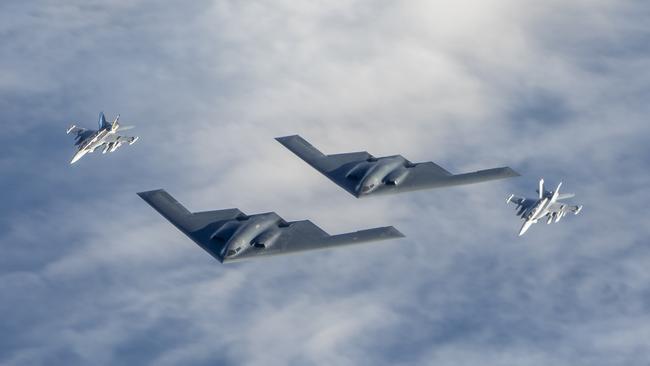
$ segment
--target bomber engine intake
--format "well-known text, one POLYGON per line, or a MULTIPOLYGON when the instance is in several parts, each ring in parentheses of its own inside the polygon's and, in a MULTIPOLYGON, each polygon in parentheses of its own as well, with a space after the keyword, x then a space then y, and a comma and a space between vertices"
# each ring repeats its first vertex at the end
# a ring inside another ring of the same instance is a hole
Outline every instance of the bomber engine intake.
POLYGON ((402 166, 395 169, 387 175, 384 179, 384 183, 388 185, 392 185, 396 186, 403 182, 406 177, 408 176, 409 172, 409 171, 406 167, 402 166))
POLYGON ((373 164, 368 162, 362 162, 358 164, 357 164, 346 174, 346 178, 358 180, 364 177, 369 169, 373 164))
POLYGON ((222 243, 226 243, 234 234, 242 223, 238 221, 229 221, 223 225, 218 229, 210 236, 210 240, 216 240, 222 243))
POLYGON ((259 249, 268 248, 272 246, 281 235, 281 229, 277 228, 271 228, 263 232, 256 237, 250 242, 251 246, 259 249))

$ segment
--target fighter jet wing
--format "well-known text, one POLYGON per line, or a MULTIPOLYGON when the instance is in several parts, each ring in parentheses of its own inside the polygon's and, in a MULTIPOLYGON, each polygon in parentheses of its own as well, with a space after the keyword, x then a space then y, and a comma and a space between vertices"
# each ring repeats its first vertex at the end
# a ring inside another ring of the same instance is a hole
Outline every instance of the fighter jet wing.
POLYGON ((71 133, 78 136, 79 135, 86 131, 87 131, 87 129, 78 127, 76 125, 72 125, 67 129, 66 134, 70 134, 71 133))
POLYGON ((262 256, 278 255, 311 250, 403 237, 401 233, 391 226, 371 229, 336 235, 330 235, 308 220, 303 221, 287 222, 273 212, 248 216, 237 209, 232 209, 193 213, 189 211, 164 190, 137 193, 142 198, 186 235, 220 262, 230 262, 262 256))
POLYGON ((527 208, 532 206, 538 201, 535 199, 528 199, 523 197, 519 197, 514 195, 512 195, 507 199, 507 203, 512 203, 518 206, 519 207, 523 207, 527 208))
POLYGON ((128 143, 130 144, 136 141, 139 138, 136 136, 127 136, 114 134, 110 134, 104 138, 104 143, 107 144, 111 143, 115 144, 116 143, 121 143, 123 144, 128 143))
POLYGON ((564 203, 559 202, 555 202, 548 207, 548 210, 550 214, 564 214, 569 212, 573 213, 577 215, 582 209, 582 206, 573 205, 569 205, 564 203))
POLYGON ((371 165, 383 159, 403 160, 404 176, 397 185, 388 179, 384 179, 384 185, 374 190, 371 194, 392 193, 459 185, 470 184, 511 177, 520 175, 509 167, 482 170, 474 172, 454 175, 433 162, 428 162, 413 164, 403 157, 399 155, 383 158, 377 158, 365 151, 330 155, 324 154, 298 135, 275 138, 275 139, 299 157, 345 190, 357 197, 361 196, 358 185, 364 174, 354 174, 355 170, 362 171, 365 165, 371 165))

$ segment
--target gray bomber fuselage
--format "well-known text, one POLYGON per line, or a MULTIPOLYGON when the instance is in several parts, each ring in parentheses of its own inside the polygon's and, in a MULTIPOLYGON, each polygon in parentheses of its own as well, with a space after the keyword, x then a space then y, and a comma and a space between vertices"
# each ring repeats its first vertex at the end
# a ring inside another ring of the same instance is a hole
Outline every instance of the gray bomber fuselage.
POLYGON ((222 258, 227 259, 233 259, 254 248, 269 248, 279 236, 281 232, 279 226, 283 221, 276 213, 265 213, 256 215, 249 216, 244 219, 237 219, 229 221, 216 231, 211 237, 213 239, 229 238, 225 242, 221 251, 222 258))
POLYGON ((351 170, 346 176, 354 175, 356 171, 366 170, 355 189, 356 195, 360 196, 369 194, 380 188, 383 184, 396 185, 398 179, 403 178, 409 173, 406 167, 409 163, 406 159, 400 156, 390 156, 377 159, 373 161, 368 161, 360 163, 351 169, 351 170))

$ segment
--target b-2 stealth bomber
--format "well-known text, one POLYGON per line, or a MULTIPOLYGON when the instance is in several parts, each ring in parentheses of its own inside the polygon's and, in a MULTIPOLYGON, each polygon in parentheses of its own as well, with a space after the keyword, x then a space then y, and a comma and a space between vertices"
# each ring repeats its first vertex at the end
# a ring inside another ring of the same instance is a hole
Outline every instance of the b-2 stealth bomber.
POLYGON ((395 193, 476 183, 519 176, 517 172, 508 167, 495 168, 460 174, 453 174, 433 162, 412 163, 402 156, 398 155, 383 157, 375 157, 365 151, 330 155, 325 155, 300 136, 292 135, 275 139, 322 174, 357 198, 380 194, 395 193))
POLYGON ((336 235, 330 235, 308 220, 287 222, 274 212, 251 215, 246 215, 237 208, 203 212, 191 213, 163 189, 137 193, 138 195, 181 231, 207 252, 222 263, 242 260, 256 257, 277 255, 310 250, 321 249, 403 237, 401 233, 392 226, 376 228, 336 235))
POLYGON ((138 136, 121 136, 117 132, 132 128, 131 126, 127 127, 121 127, 119 123, 119 114, 112 123, 108 123, 103 112, 99 116, 99 129, 97 130, 80 128, 73 124, 67 131, 67 134, 73 133, 75 136, 75 144, 77 150, 70 163, 71 164, 76 162, 89 152, 93 152, 99 148, 103 148, 102 153, 113 152, 124 143, 131 145, 138 140, 138 136))
POLYGON ((538 198, 526 198, 518 197, 513 194, 507 199, 506 203, 512 203, 517 205, 517 216, 520 216, 524 221, 518 235, 521 236, 529 229, 531 225, 546 217, 547 224, 556 223, 560 221, 569 211, 576 215, 582 211, 582 206, 570 205, 559 201, 574 197, 573 193, 560 194, 559 192, 562 182, 560 182, 554 191, 548 191, 544 190, 544 179, 539 180, 538 198))

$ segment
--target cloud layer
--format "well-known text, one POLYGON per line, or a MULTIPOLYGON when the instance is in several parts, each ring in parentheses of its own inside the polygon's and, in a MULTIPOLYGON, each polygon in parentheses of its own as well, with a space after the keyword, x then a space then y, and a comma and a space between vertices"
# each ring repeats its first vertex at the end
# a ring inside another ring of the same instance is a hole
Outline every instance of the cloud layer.
POLYGON ((647 145, 650 50, 649 6, 641 1, 454 1, 315 1, 303 4, 286 1, 198 1, 182 5, 172 1, 7 1, 0 6, 0 116, 4 122, 0 132, 3 208, 0 212, 0 312, 0 364, 56 364, 435 365, 551 365, 636 365, 650 359, 650 304, 648 231, 644 215, 648 202, 650 152, 647 145), (163 187, 194 211, 236 207, 248 213, 275 211, 288 220, 309 218, 331 233, 393 224, 408 236, 405 240, 221 266, 143 203, 134 192, 163 187), (455 172, 508 164, 525 174, 516 180, 357 201, 282 148, 272 137, 299 133, 326 152, 366 150, 378 156, 401 154, 413 161, 433 160, 455 172), (585 206, 584 213, 553 226, 535 225, 524 238, 515 238, 519 222, 504 202, 508 192, 531 194, 542 175, 550 184, 562 180, 585 206), (105 156, 90 155, 70 168, 72 145, 63 132, 71 121, 91 127, 100 109, 137 126, 140 142, 105 156))

